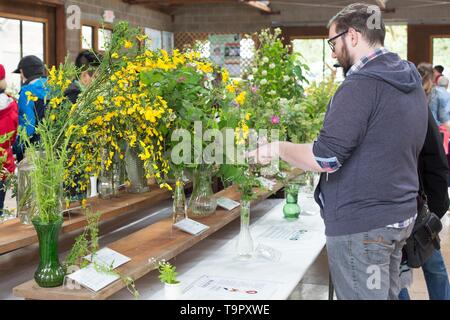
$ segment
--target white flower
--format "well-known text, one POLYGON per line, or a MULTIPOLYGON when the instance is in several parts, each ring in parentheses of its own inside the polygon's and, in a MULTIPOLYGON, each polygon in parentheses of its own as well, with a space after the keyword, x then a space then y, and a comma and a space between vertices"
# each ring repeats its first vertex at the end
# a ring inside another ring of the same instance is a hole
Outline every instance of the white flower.
POLYGON ((266 79, 262 79, 260 82, 261 85, 263 85, 267 84, 267 80, 266 79))
POLYGON ((256 68, 254 68, 252 69, 253 73, 257 73, 258 69, 256 68))
POLYGON ((264 62, 262 63, 268 63, 269 62, 269 58, 267 57, 263 57, 262 61, 264 62))
POLYGON ((262 73, 263 76, 267 76, 267 71, 265 70, 263 70, 262 73))
POLYGON ((268 93, 271 95, 276 95, 276 91, 272 90, 268 93))
POLYGON ((283 81, 286 82, 288 82, 290 79, 290 77, 286 75, 283 77, 283 81))
POLYGON ((288 100, 285 98, 281 98, 280 101, 280 105, 285 106, 288 104, 288 100))
POLYGON ((275 68, 275 64, 273 63, 272 62, 269 66, 270 69, 274 69, 275 68))
POLYGON ((248 78, 248 80, 253 81, 254 80, 254 76, 253 75, 249 75, 248 78))

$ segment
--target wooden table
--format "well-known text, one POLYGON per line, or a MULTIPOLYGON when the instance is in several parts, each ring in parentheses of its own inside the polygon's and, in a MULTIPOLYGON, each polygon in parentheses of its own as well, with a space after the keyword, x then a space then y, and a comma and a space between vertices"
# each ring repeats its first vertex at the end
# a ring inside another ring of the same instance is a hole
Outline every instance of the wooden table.
MULTIPOLYGON (((149 258, 164 259, 169 260, 198 243, 240 216, 240 206, 230 211, 219 208, 213 215, 197 220, 210 227, 200 235, 194 236, 172 228, 172 219, 168 218, 153 224, 108 245, 108 247, 130 258, 131 261, 116 269, 122 275, 138 279, 155 269, 154 265, 148 262, 149 258)), ((28 299, 49 300, 86 300, 93 299, 98 300, 105 299, 124 288, 124 284, 119 280, 97 292, 92 292, 84 288, 77 290, 71 290, 63 286, 55 288, 40 288, 33 279, 18 286, 13 289, 14 295, 28 299)), ((258 191, 256 200, 252 201, 252 204, 262 201, 282 188, 283 184, 278 182, 271 191, 258 191)), ((240 195, 236 187, 230 187, 216 194, 218 197, 222 196, 239 201, 240 195)), ((291 179, 301 174, 301 170, 293 170, 287 175, 291 179)))
MULTIPOLYGON (((108 200, 103 200, 97 197, 91 198, 86 201, 93 211, 97 211, 101 212, 100 221, 108 220, 122 214, 139 211, 153 206, 164 200, 171 198, 171 192, 165 189, 161 189, 157 186, 152 186, 149 192, 138 194, 133 194, 122 192, 119 197, 108 200)), ((0 224, 0 255, 32 244, 39 242, 33 225, 23 225, 18 218, 12 219, 0 224)), ((83 228, 87 223, 86 218, 80 210, 71 212, 66 216, 61 232, 66 233, 83 228)))

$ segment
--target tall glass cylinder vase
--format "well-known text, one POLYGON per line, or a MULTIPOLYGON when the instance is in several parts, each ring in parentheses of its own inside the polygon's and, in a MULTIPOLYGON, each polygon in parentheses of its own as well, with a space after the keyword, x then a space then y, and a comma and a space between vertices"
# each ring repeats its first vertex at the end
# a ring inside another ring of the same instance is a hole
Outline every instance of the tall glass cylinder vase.
POLYGON ((32 221, 38 235, 39 247, 39 264, 37 270, 35 271, 34 278, 37 284, 41 287, 56 287, 62 285, 65 274, 64 270, 59 261, 58 254, 58 237, 63 221, 62 217, 55 221, 47 223, 43 223, 39 218, 35 217, 32 221))
POLYGON ((239 259, 248 259, 252 256, 254 248, 249 226, 250 222, 250 201, 246 200, 241 200, 240 217, 240 231, 237 244, 236 243, 236 248, 237 254, 239 259))
POLYGON ((215 213, 217 206, 217 200, 214 196, 211 179, 211 173, 212 169, 211 166, 201 165, 194 171, 193 190, 189 203, 189 217, 205 217, 215 213))
POLYGON ((138 156, 138 152, 135 148, 127 147, 125 154, 125 168, 128 179, 130 182, 130 186, 126 189, 131 193, 139 193, 148 192, 149 188, 147 184, 147 180, 144 168, 144 162, 138 156))

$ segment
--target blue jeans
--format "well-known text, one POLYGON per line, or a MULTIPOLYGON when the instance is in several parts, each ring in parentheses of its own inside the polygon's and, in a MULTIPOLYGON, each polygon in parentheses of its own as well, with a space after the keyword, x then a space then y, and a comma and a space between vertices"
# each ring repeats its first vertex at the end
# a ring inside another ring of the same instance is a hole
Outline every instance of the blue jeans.
POLYGON ((388 299, 397 300, 400 290, 400 282, 399 271, 402 254, 402 248, 412 231, 413 223, 409 226, 401 229, 384 227, 365 232, 348 235, 327 237, 327 248, 329 267, 336 294, 338 299, 351 300, 359 299, 362 300, 384 300, 388 299))
MULTIPOLYGON (((426 261, 422 267, 427 287, 429 298, 431 300, 450 300, 450 291, 449 280, 444 261, 440 250, 435 250, 431 257, 426 261)), ((410 300, 409 294, 407 288, 403 288, 399 295, 399 299, 404 300, 410 300)))

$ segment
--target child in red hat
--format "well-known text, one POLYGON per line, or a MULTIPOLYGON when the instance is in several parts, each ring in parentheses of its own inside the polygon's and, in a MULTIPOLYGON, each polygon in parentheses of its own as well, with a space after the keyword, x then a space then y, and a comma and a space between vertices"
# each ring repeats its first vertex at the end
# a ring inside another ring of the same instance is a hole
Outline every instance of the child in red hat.
POLYGON ((0 64, 0 136, 2 136, 12 132, 11 138, 0 144, 0 158, 3 159, 6 153, 6 159, 0 166, 3 170, 0 174, 0 215, 2 215, 6 190, 4 190, 4 180, 6 177, 6 173, 13 173, 16 168, 12 148, 16 138, 16 134, 18 126, 18 106, 14 99, 5 93, 5 91, 7 84, 5 80, 6 73, 4 66, 0 64))

